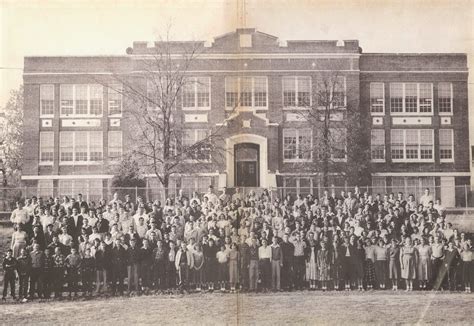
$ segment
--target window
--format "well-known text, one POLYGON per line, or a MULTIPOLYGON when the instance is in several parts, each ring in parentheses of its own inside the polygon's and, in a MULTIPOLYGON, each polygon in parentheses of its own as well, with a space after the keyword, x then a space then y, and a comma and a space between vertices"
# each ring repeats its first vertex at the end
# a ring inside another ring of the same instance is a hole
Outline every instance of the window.
POLYGON ((393 162, 415 162, 419 161, 424 162, 428 161, 432 162, 434 157, 433 154, 434 148, 433 133, 433 129, 409 129, 405 130, 399 129, 391 129, 391 157, 393 162))
POLYGON ((41 85, 40 88, 40 116, 53 116, 54 114, 54 85, 41 85))
POLYGON ((66 195, 70 197, 76 196, 79 192, 82 194, 85 201, 98 201, 103 198, 103 183, 102 179, 75 179, 77 180, 59 179, 58 184, 59 189, 58 192, 62 195, 66 195))
POLYGON ((210 161, 211 157, 211 150, 210 146, 206 140, 208 136, 208 131, 203 129, 188 129, 184 131, 183 136, 182 142, 183 146, 183 150, 187 157, 192 160, 201 161, 210 161))
POLYGON ((394 83, 390 84, 390 98, 391 112, 394 113, 403 112, 403 84, 401 83, 394 83))
POLYGON ((374 115, 379 114, 383 114, 385 109, 384 83, 370 83, 370 101, 371 113, 374 115))
POLYGON ((185 79, 183 89, 183 108, 210 108, 210 78, 206 77, 193 77, 185 79))
POLYGON ((75 138, 74 145, 74 155, 75 161, 81 162, 82 161, 83 162, 88 160, 88 136, 87 138, 88 132, 86 131, 77 131, 79 132, 75 132, 74 137, 75 138))
POLYGON ((54 132, 40 132, 40 164, 49 163, 53 164, 52 163, 54 159, 54 132))
POLYGON ((374 198, 376 194, 385 194, 387 193, 386 184, 386 178, 384 177, 376 176, 372 176, 372 193, 374 196, 374 198))
POLYGON ((63 162, 72 162, 73 160, 74 155, 73 150, 73 138, 74 132, 66 131, 62 132, 60 132, 60 161, 63 162))
POLYGON ((321 76, 317 78, 317 98, 318 106, 323 107, 328 107, 337 109, 341 109, 345 108, 346 104, 346 96, 345 92, 346 88, 346 81, 344 76, 321 76))
POLYGON ((226 77, 225 83, 226 93, 226 108, 231 109, 237 107, 256 107, 267 108, 267 77, 226 77))
POLYGON ((453 141, 453 130, 451 129, 440 129, 439 132, 439 141, 440 161, 443 162, 452 162, 454 159, 453 151, 454 146, 453 141))
POLYGON ((113 84, 108 86, 108 104, 109 116, 120 116, 122 113, 122 85, 117 84, 113 84))
POLYGON ((309 107, 311 104, 311 77, 282 77, 283 95, 283 107, 309 107))
POLYGON ((122 155, 122 131, 109 131, 108 134, 108 155, 110 160, 115 161, 120 159, 122 155))
POLYGON ((38 194, 37 192, 38 197, 43 198, 45 199, 53 196, 53 180, 38 180, 38 185, 37 183, 38 189, 38 194))
POLYGON ((453 104, 453 94, 452 83, 439 83, 438 86, 438 101, 439 113, 440 115, 447 114, 452 114, 453 104))
POLYGON ((401 192, 408 195, 413 194, 417 201, 423 195, 424 189, 428 188, 432 194, 436 196, 435 179, 434 177, 392 177, 392 181, 391 192, 401 192))
POLYGON ((283 129, 283 156, 284 160, 289 162, 294 161, 311 161, 312 157, 312 129, 283 129))
POLYGON ((235 108, 238 104, 238 96, 239 82, 237 77, 228 77, 225 79, 226 97, 226 107, 235 108))
POLYGON ((335 160, 336 161, 341 161, 346 159, 346 129, 343 129, 340 128, 336 129, 330 129, 331 140, 332 144, 331 153, 331 159, 335 160))
POLYGON ((372 129, 371 132, 371 157, 372 161, 385 161, 385 130, 383 129, 372 129))
POLYGON ((102 116, 103 91, 103 87, 100 85, 77 84, 79 85, 63 84, 60 87, 61 106, 60 111, 62 116, 74 115, 87 116, 102 116))
POLYGON ((90 155, 89 157, 90 161, 102 161, 103 157, 103 132, 101 131, 93 131, 89 132, 89 151, 90 155))
POLYGON ((409 114, 432 114, 433 92, 431 83, 390 83, 390 104, 392 113, 409 114))
POLYGON ((295 195, 299 195, 306 196, 313 193, 313 185, 316 186, 316 184, 310 176, 307 177, 303 176, 300 177, 296 176, 288 177, 283 178, 283 188, 285 197, 288 194, 295 195))
POLYGON ((146 80, 147 89, 146 91, 147 96, 146 101, 148 102, 147 106, 149 110, 155 110, 176 109, 176 103, 177 98, 175 90, 177 82, 173 79, 169 79, 165 77, 156 76, 155 78, 149 79, 146 80))
POLYGON ((60 104, 61 108, 60 109, 61 115, 72 115, 74 112, 74 89, 73 85, 61 85, 60 88, 60 104))
POLYGON ((102 161, 103 155, 103 135, 102 131, 67 131, 63 132, 60 132, 60 163, 80 163, 97 162, 102 161))
POLYGON ((180 187, 187 196, 191 197, 192 193, 196 191, 201 194, 206 193, 208 188, 212 183, 212 177, 206 176, 201 176, 195 177, 187 176, 181 178, 180 187))

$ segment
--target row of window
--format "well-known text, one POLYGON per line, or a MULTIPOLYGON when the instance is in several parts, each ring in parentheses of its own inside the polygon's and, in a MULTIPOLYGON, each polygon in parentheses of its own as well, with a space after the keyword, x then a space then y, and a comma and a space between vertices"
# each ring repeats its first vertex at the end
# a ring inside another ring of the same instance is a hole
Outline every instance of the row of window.
MULTIPOLYGON (((74 163, 101 162, 103 159, 103 131, 63 131, 59 133, 59 161, 65 164, 74 163)), ((40 160, 41 164, 51 164, 54 160, 54 132, 45 131, 47 132, 40 132, 40 160)), ((121 158, 122 154, 122 131, 109 131, 107 136, 108 156, 110 160, 117 160, 121 158)))
MULTIPOLYGON (((433 83, 390 83, 390 112, 393 114, 424 114, 431 115, 433 111, 433 83)), ((438 105, 439 114, 450 115, 453 111, 453 90, 452 83, 437 83, 438 105)), ((385 84, 381 82, 370 83, 370 103, 371 111, 372 115, 385 114, 385 84)))
MULTIPOLYGON (((103 116, 103 100, 104 86, 96 84, 60 84, 60 116, 103 116)), ((50 117, 54 116, 54 102, 55 98, 54 89, 54 85, 48 84, 44 84, 40 86, 40 113, 41 117, 50 117)), ((110 85, 105 89, 108 93, 108 114, 111 116, 120 116, 122 112, 122 96, 121 85, 110 85)))
MULTIPOLYGON (((313 136, 312 129, 307 128, 303 129, 288 129, 283 129, 283 158, 284 162, 311 162, 313 157, 313 149, 318 146, 313 146, 313 136)), ((331 149, 330 158, 333 160, 340 160, 342 161, 346 159, 346 130, 334 128, 330 130, 329 135, 331 142, 331 149)))
MULTIPOLYGON (((60 84, 60 116, 103 116, 103 104, 104 86, 96 84, 60 84)), ((226 108, 245 107, 264 108, 268 107, 268 77, 226 77, 225 82, 225 100, 226 108)), ((182 89, 182 105, 184 109, 209 109, 211 101, 210 90, 211 82, 209 77, 190 77, 183 80, 182 89)), ((312 105, 311 88, 311 77, 291 76, 282 78, 283 107, 308 107, 312 105)), ((344 107, 346 103, 345 94, 345 78, 341 76, 331 82, 319 82, 316 100, 322 105, 330 101, 332 106, 344 107)), ((40 88, 40 112, 42 117, 54 116, 54 84, 42 84, 40 88)), ((109 116, 122 115, 122 86, 117 84, 111 84, 105 90, 108 94, 108 112, 109 116)), ((159 107, 161 95, 169 86, 166 81, 154 80, 147 80, 147 96, 149 103, 149 107, 159 107)), ((173 107, 177 103, 171 103, 173 107)))
POLYGON ((44 198, 48 198, 57 195, 64 196, 68 196, 69 198, 77 196, 80 193, 87 202, 92 201, 98 201, 104 197, 103 190, 103 183, 101 179, 82 179, 68 180, 60 179, 58 181, 57 194, 54 193, 53 180, 38 180, 37 189, 38 187, 37 196, 44 198))
MULTIPOLYGON (((390 132, 390 154, 392 162, 430 162, 434 161, 434 129, 392 129, 390 132)), ((454 134, 452 129, 439 129, 439 154, 441 162, 453 162, 454 158, 454 134)), ((371 159, 376 162, 384 162, 386 158, 385 139, 385 129, 371 129, 371 159)))

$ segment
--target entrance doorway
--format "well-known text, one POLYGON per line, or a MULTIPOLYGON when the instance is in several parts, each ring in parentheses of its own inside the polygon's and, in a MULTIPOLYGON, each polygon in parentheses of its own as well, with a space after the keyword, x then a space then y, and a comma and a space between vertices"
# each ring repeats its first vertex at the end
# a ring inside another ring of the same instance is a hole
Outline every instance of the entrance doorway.
POLYGON ((239 143, 234 146, 234 154, 235 178, 234 182, 235 186, 240 187, 259 187, 259 145, 252 143, 239 143))

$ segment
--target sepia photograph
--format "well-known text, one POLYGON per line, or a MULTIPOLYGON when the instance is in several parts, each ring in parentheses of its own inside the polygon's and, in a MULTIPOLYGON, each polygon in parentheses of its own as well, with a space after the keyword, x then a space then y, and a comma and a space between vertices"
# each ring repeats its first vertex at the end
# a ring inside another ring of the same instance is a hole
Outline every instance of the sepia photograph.
POLYGON ((474 0, 0 0, 0 262, 0 325, 472 325, 474 318, 474 141, 474 80, 469 69, 474 63, 474 0))

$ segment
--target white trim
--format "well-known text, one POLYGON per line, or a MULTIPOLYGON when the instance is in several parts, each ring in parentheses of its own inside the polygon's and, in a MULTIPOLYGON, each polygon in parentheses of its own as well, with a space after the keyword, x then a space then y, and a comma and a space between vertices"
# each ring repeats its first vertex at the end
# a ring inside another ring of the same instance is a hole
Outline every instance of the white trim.
MULTIPOLYGON (((245 59, 292 59, 296 58, 300 59, 321 58, 346 57, 349 58, 360 58, 362 54, 358 53, 229 53, 225 54, 217 53, 208 53, 196 56, 196 59, 234 59, 238 60, 245 59)), ((132 60, 145 59, 155 56, 152 52, 151 54, 144 54, 132 55, 130 56, 132 60)), ((183 54, 171 54, 171 58, 179 59, 183 59, 183 54)))
POLYGON ((458 177, 471 176, 470 172, 376 172, 371 174, 373 175, 371 176, 391 176, 408 177, 415 176, 413 177, 420 176, 420 177, 427 176, 431 176, 435 177, 440 176, 447 176, 458 177))
POLYGON ((58 180, 64 180, 85 179, 111 179, 115 176, 111 175, 93 175, 79 174, 77 175, 25 175, 21 176, 22 181, 23 180, 45 180, 49 179, 58 180))
MULTIPOLYGON (((326 72, 335 71, 332 69, 287 69, 253 70, 249 69, 245 70, 223 70, 216 69, 212 70, 191 70, 182 73, 196 74, 195 73, 255 73, 270 73, 293 72, 326 72)), ((136 73, 146 73, 158 72, 156 71, 143 71, 136 70, 128 72, 121 73, 117 73, 87 72, 45 72, 23 73, 23 76, 60 75, 124 75, 136 73)), ((350 70, 345 69, 336 71, 340 72, 344 72, 349 73, 351 72, 358 73, 362 72, 359 70, 350 70)))
MULTIPOLYGON (((208 173, 173 173, 169 176, 209 176, 207 177, 219 176, 219 172, 210 172, 208 173)), ((158 177, 154 174, 146 174, 142 176, 146 178, 156 178, 158 177)))
POLYGON ((423 71, 417 70, 413 70, 399 71, 401 70, 395 71, 374 71, 360 70, 361 73, 468 73, 468 70, 427 70, 423 71))
POLYGON ((253 134, 237 134, 226 139, 226 161, 227 183, 228 187, 234 187, 234 145, 241 143, 253 143, 259 145, 259 187, 266 188, 271 181, 269 176, 270 174, 268 170, 268 142, 267 138, 259 135, 253 134))

